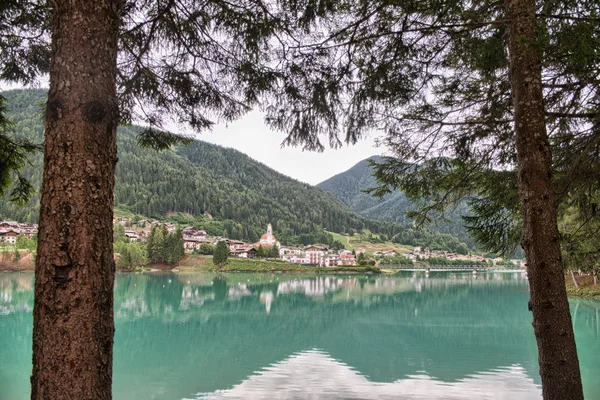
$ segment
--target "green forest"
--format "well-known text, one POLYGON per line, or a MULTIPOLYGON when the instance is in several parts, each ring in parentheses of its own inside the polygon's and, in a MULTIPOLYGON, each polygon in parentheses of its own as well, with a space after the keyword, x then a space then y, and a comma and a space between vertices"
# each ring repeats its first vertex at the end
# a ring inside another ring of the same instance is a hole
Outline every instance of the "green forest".
MULTIPOLYGON (((172 221, 184 225, 192 225, 206 230, 211 234, 256 242, 264 232, 267 224, 272 222, 275 233, 280 241, 287 244, 332 243, 334 239, 324 231, 352 234, 366 229, 385 240, 446 250, 465 252, 468 246, 451 235, 414 229, 410 223, 392 223, 366 218, 349 209, 329 194, 320 189, 285 176, 238 151, 195 140, 191 144, 160 152, 140 147, 136 138, 143 128, 132 125, 120 127, 118 133, 119 159, 116 172, 115 205, 117 212, 130 213, 141 217, 172 221)), ((43 138, 42 109, 46 99, 46 90, 14 90, 1 93, 7 100, 15 135, 41 144, 43 138)), ((40 198, 36 192, 28 206, 22 207, 0 198, 0 219, 18 220, 24 222, 37 222, 40 198)), ((41 152, 31 158, 31 164, 22 171, 36 189, 40 187, 42 175, 42 156, 41 152)))
MULTIPOLYGON (((374 196, 364 191, 379 186, 374 175, 374 171, 368 160, 380 162, 382 157, 373 156, 358 163, 346 171, 336 175, 318 184, 317 187, 329 193, 344 204, 364 217, 406 225, 412 222, 407 212, 418 210, 418 206, 408 199, 404 192, 397 190, 385 195, 381 198, 374 196)), ((466 202, 462 202, 454 208, 449 210, 444 214, 444 218, 439 218, 431 223, 429 229, 436 232, 445 233, 455 236, 471 248, 475 248, 475 243, 465 228, 462 216, 471 214, 466 202)), ((414 244, 415 239, 409 234, 405 239, 405 244, 414 244)))

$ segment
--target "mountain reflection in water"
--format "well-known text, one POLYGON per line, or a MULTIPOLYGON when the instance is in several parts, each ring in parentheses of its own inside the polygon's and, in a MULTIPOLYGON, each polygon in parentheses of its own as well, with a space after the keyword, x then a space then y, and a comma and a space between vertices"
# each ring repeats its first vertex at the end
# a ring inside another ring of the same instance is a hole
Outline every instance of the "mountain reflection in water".
POLYGON ((247 380, 229 390, 218 391, 214 393, 200 393, 192 399, 271 399, 275 397, 289 399, 312 399, 316 398, 339 399, 453 399, 460 400, 471 397, 479 399, 540 399, 540 389, 520 366, 511 366, 469 376, 459 381, 449 383, 433 379, 424 373, 389 383, 370 382, 367 378, 348 366, 332 358, 327 354, 314 349, 294 355, 283 361, 266 368, 258 374, 250 376, 247 380))
MULTIPOLYGON (((417 272, 391 276, 355 275, 307 276, 277 274, 119 274, 115 286, 114 399, 280 398, 417 399, 517 399, 540 398, 536 345, 527 308, 528 295, 527 284, 521 273, 481 273, 474 277, 469 273, 432 272, 429 277, 417 272)), ((0 400, 24 399, 29 396, 33 291, 31 274, 0 273, 0 400)), ((596 356, 600 353, 599 302, 571 299, 571 307, 578 345, 586 398, 600 398, 600 366, 596 356)))

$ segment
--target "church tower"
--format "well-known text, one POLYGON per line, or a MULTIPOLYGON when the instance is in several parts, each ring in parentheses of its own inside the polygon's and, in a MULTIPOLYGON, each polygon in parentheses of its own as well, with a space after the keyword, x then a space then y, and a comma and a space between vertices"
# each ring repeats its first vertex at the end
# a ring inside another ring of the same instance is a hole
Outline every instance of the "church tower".
POLYGON ((256 245, 269 246, 280 245, 279 243, 275 237, 272 232, 272 225, 269 223, 267 226, 267 232, 263 235, 262 236, 259 241, 256 245))

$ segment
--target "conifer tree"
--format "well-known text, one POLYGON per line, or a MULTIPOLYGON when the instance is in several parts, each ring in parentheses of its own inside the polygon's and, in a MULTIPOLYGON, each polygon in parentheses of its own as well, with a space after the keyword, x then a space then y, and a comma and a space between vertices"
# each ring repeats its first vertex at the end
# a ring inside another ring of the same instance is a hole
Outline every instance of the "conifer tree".
POLYGON ((162 228, 158 227, 155 232, 153 237, 151 253, 153 257, 149 260, 154 263, 164 263, 166 258, 165 253, 165 243, 166 239, 164 234, 164 230, 162 228))
POLYGON ((374 192, 380 195, 400 187, 411 197, 423 200, 421 212, 413 214, 421 223, 463 197, 471 195, 474 202, 488 202, 481 210, 497 209, 481 227, 499 237, 506 235, 519 236, 527 257, 533 315, 544 397, 548 399, 583 399, 577 354, 566 295, 557 222, 557 199, 585 187, 598 194, 597 170, 598 109, 600 54, 597 39, 600 32, 596 1, 540 2, 533 0, 479 1, 354 2, 342 0, 321 8, 311 7, 312 1, 289 2, 290 14, 297 16, 282 69, 284 85, 269 105, 268 119, 273 126, 289 133, 285 142, 321 151, 321 133, 335 146, 341 144, 340 135, 352 144, 371 129, 385 130, 385 142, 393 155, 377 166, 377 177, 383 185, 374 192))
MULTIPOLYGON (((230 121, 249 111, 260 95, 275 83, 276 74, 271 71, 268 53, 274 33, 282 27, 282 21, 271 2, 241 0, 233 8, 229 2, 199 2, 188 0, 138 2, 127 0, 73 1, 59 0, 50 2, 35 1, 7 1, 0 4, 0 80, 29 83, 44 74, 49 73, 49 90, 45 113, 44 172, 41 195, 38 256, 36 260, 32 388, 32 399, 68 397, 73 398, 107 400, 111 398, 112 372, 114 259, 112 253, 113 187, 117 160, 116 129, 118 124, 136 119, 145 121, 148 128, 139 135, 140 144, 161 150, 188 140, 161 131, 165 117, 188 124, 197 131, 208 129, 216 121, 230 121), (56 318, 64 318, 64 324, 55 324, 56 318)), ((0 160, 10 160, 10 165, 0 171, 0 190, 5 189, 8 180, 22 164, 23 158, 0 147, 0 160)), ((28 147, 24 145, 18 147, 27 153, 28 147)))
POLYGON ((269 251, 269 257, 274 258, 279 258, 279 249, 277 245, 275 245, 271 247, 269 251))
POLYGON ((217 267, 222 267, 227 261, 229 253, 229 249, 224 241, 219 241, 216 246, 214 251, 213 260, 214 265, 219 266, 217 267))
POLYGON ((152 227, 146 243, 147 254, 150 261, 154 260, 155 255, 154 254, 154 237, 156 230, 156 225, 152 226, 152 227))

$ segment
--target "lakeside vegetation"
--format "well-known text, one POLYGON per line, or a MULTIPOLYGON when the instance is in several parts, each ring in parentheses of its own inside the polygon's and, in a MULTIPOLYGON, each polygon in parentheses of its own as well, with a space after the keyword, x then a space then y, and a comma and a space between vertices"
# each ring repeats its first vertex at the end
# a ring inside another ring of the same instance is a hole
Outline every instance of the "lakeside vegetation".
POLYGON ((350 266, 326 267, 320 267, 301 265, 289 263, 274 259, 258 259, 228 258, 226 263, 220 267, 214 264, 211 256, 204 256, 192 255, 185 258, 175 270, 180 271, 236 272, 284 272, 307 273, 335 273, 339 272, 358 273, 378 273, 382 271, 378 268, 373 266, 360 267, 350 266))
POLYGON ((570 275, 566 275, 565 278, 567 293, 571 296, 583 297, 592 298, 600 300, 600 285, 594 283, 594 279, 592 275, 585 274, 583 275, 575 276, 579 287, 576 287, 570 275))

